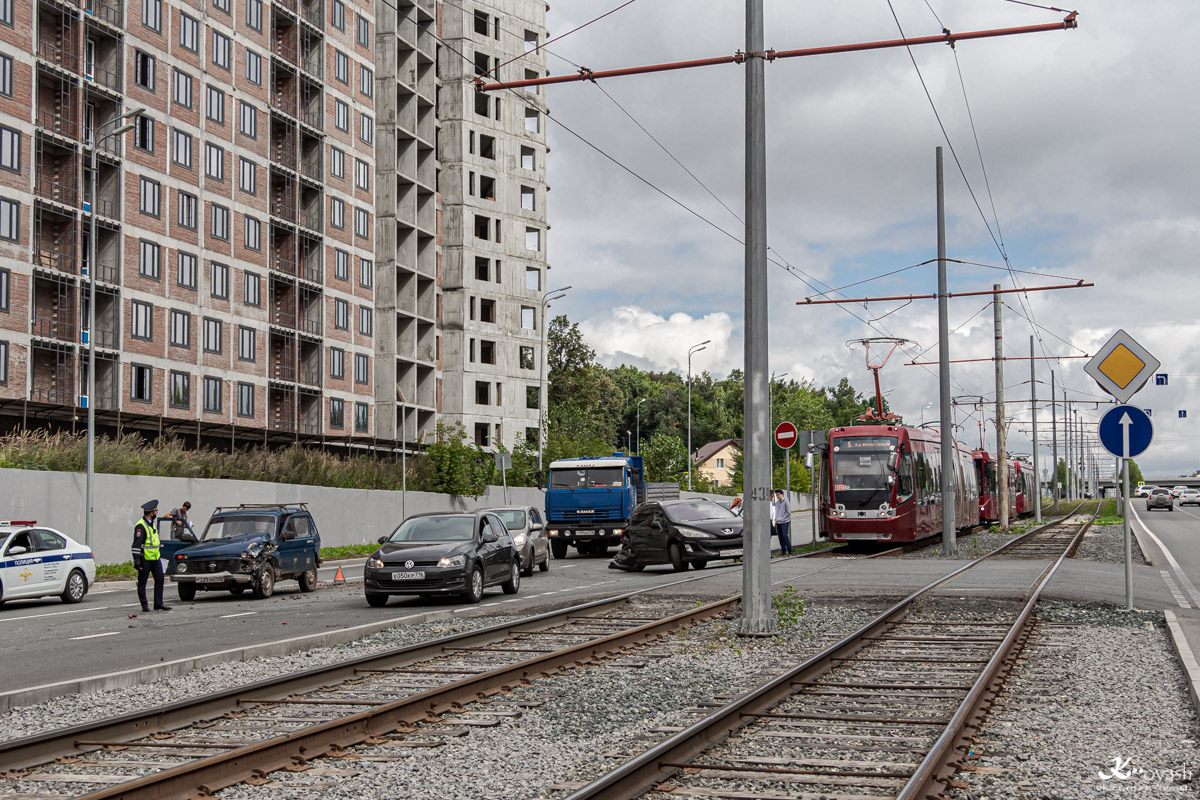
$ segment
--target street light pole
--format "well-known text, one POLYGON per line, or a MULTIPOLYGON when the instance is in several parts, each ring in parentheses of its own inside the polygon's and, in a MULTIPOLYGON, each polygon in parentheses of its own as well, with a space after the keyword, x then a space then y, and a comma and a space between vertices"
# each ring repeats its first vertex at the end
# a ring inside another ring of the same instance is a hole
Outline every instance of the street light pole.
POLYGON ((125 113, 97 126, 92 135, 90 154, 90 212, 88 260, 87 270, 89 291, 87 336, 88 354, 87 411, 86 499, 85 520, 85 545, 90 548, 94 547, 93 518, 94 494, 95 452, 95 303, 97 184, 97 150, 104 139, 122 134, 133 128, 133 123, 127 123, 101 136, 97 135, 104 128, 140 115, 147 109, 143 107, 125 113))
POLYGON ((538 476, 539 486, 544 484, 543 469, 543 453, 546 439, 544 425, 544 414, 546 405, 545 378, 545 341, 548 324, 546 320, 546 311, 550 301, 562 298, 573 286, 569 285, 555 290, 547 290, 541 302, 541 335, 539 365, 539 397, 538 476))
POLYGON ((703 351, 711 340, 705 340, 705 341, 691 347, 688 352, 687 366, 688 374, 687 380, 688 386, 688 439, 687 446, 688 482, 688 492, 692 491, 692 451, 691 428, 691 360, 693 353, 703 351))
POLYGON ((636 406, 637 423, 636 424, 636 436, 635 440, 636 446, 636 454, 640 456, 640 405, 645 402, 647 398, 642 398, 637 401, 636 406))

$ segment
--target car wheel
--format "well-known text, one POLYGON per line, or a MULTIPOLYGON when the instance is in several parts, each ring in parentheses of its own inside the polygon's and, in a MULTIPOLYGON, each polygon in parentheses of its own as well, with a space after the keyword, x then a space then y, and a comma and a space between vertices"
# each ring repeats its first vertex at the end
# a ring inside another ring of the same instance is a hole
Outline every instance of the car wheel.
POLYGON ((687 563, 683 560, 681 546, 676 542, 670 542, 668 553, 672 567, 675 572, 681 572, 687 570, 687 563))
POLYGON ((241 595, 245 592, 245 587, 239 585, 230 588, 229 590, 232 595, 237 596, 241 595))
POLYGON ((186 583, 177 583, 177 593, 181 601, 191 601, 195 599, 197 588, 194 583, 186 582, 186 583))
POLYGON ((307 593, 315 591, 317 584, 317 568, 314 566, 299 575, 298 581, 301 591, 307 593))
POLYGON ((468 603, 475 604, 479 603, 483 597, 484 589, 484 576, 481 568, 476 566, 472 571, 468 579, 468 589, 463 596, 468 603))
POLYGON ((708 564, 708 560, 699 560, 691 563, 692 568, 697 570, 701 570, 705 568, 708 564))
POLYGON ((549 571, 550 567, 550 555, 548 551, 545 558, 545 559, 538 564, 540 571, 545 572, 549 571))
POLYGON ((275 572, 272 564, 264 564, 258 578, 253 585, 253 593, 256 598, 263 599, 269 598, 273 593, 275 582, 275 572))
POLYGON ((534 566, 535 555, 531 548, 530 551, 527 566, 521 565, 520 572, 522 576, 527 577, 533 576, 534 566))
POLYGON ((563 559, 567 558, 568 544, 566 541, 552 540, 550 545, 553 556, 556 559, 563 559))
POLYGON ((365 596, 368 606, 377 608, 385 606, 389 599, 389 595, 383 594, 366 593, 365 596))
POLYGON ((83 573, 78 570, 73 570, 68 577, 61 598, 63 602, 71 604, 81 602, 87 591, 87 582, 83 573))
MULTIPOLYGON (((502 589, 505 594, 516 594, 519 590, 522 571, 518 560, 514 560, 510 566, 510 575, 509 580, 502 584, 502 589)), ((532 575, 532 570, 528 573, 532 575)))
POLYGON ((638 564, 633 567, 634 571, 641 572, 645 570, 646 566, 646 565, 642 564, 638 564))

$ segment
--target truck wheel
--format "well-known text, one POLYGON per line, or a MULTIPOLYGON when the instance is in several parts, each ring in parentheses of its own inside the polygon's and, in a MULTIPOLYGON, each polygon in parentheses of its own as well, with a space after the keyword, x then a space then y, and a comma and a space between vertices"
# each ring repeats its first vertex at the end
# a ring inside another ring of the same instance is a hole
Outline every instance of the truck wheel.
POLYGON ((255 597, 261 599, 269 598, 273 593, 275 581, 275 573, 272 564, 264 564, 258 579, 253 583, 253 592, 255 597))
POLYGON ((317 568, 314 566, 299 575, 298 581, 301 591, 307 593, 315 591, 317 584, 317 568))
POLYGON ((550 544, 552 553, 555 559, 564 559, 567 557, 568 545, 567 541, 556 540, 552 540, 550 544))
POLYGON ((669 546, 669 558, 674 572, 681 572, 687 570, 687 563, 683 560, 681 546, 676 542, 672 542, 669 546))
POLYGON ((182 582, 177 584, 177 591, 180 601, 191 601, 195 599, 197 588, 195 584, 190 582, 182 582))

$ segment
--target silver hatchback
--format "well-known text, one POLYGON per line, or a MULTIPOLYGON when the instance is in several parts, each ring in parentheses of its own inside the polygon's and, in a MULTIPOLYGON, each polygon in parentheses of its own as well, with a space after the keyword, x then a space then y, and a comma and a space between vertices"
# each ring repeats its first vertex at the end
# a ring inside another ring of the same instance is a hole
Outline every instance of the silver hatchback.
POLYGON ((1169 511, 1173 511, 1174 507, 1174 501, 1172 495, 1171 490, 1161 487, 1156 487, 1147 498, 1146 503, 1146 507, 1147 511, 1159 508, 1164 508, 1169 511))
POLYGON ((528 577, 532 575, 535 565, 543 572, 550 570, 550 552, 541 511, 534 506, 506 506, 486 509, 501 518, 512 537, 520 558, 522 574, 528 577))

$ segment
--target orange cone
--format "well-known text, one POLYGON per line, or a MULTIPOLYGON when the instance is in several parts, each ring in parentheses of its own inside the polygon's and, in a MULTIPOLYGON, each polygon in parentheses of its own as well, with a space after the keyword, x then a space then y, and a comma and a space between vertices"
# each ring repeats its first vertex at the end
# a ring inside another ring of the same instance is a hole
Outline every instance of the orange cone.
POLYGON ((346 580, 343 574, 341 566, 339 565, 333 580, 334 583, 346 583, 346 580))

